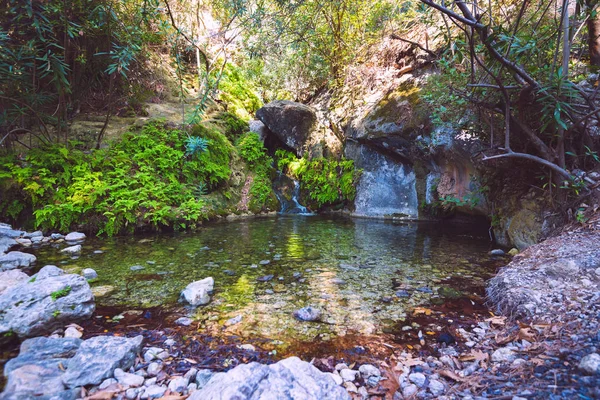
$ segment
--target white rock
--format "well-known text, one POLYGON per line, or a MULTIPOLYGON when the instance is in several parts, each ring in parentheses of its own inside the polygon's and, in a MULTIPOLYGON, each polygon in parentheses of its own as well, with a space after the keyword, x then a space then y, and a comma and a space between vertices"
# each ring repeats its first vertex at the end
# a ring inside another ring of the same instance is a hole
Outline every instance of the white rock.
POLYGON ((347 365, 344 363, 338 363, 337 365, 336 363, 335 369, 336 371, 340 371, 344 369, 349 369, 348 365, 347 365))
POLYGON ((137 397, 140 390, 141 389, 135 388, 131 388, 125 391, 125 397, 129 400, 135 400, 137 397))
POLYGON ((146 388, 142 398, 151 399, 155 399, 159 398, 163 396, 167 389, 167 387, 163 385, 153 385, 146 388))
POLYGON ((210 302, 210 294, 214 288, 214 280, 212 277, 208 277, 199 281, 192 282, 182 291, 181 296, 184 300, 193 306, 205 305, 210 302))
POLYGON ((162 369, 163 367, 161 363, 155 362, 153 362, 148 365, 147 370, 148 375, 152 376, 156 376, 162 369))
POLYGON ((82 271, 82 275, 86 280, 96 279, 98 276, 97 272, 93 269, 89 268, 87 268, 82 271))
POLYGON ((83 233, 77 232, 72 232, 68 234, 63 238, 67 241, 75 242, 79 241, 83 241, 86 237, 87 236, 83 233))
POLYGON ((102 390, 108 387, 113 384, 117 383, 117 380, 113 378, 107 378, 109 379, 105 379, 99 386, 99 389, 102 390))
POLYGON ((348 369, 344 369, 339 372, 344 382, 354 381, 359 373, 360 372, 348 369))
POLYGON ((23 246, 28 247, 32 245, 32 241, 30 239, 26 238, 18 238, 14 240, 19 244, 23 246))
POLYGON ((176 392, 182 394, 186 391, 189 382, 188 378, 184 377, 176 377, 169 382, 168 389, 173 392, 176 392))
POLYGON ((343 380, 339 375, 332 373, 325 373, 329 376, 334 380, 337 385, 342 385, 344 381, 343 380))
POLYGON ((439 396, 443 394, 445 390, 445 387, 443 383, 437 380, 431 380, 428 387, 431 393, 435 396, 439 396))
POLYGON ((81 331, 76 328, 72 326, 70 326, 66 328, 64 333, 64 337, 71 338, 81 338, 83 335, 81 331))
POLYGON ((424 374, 420 373, 413 373, 408 376, 410 382, 414 383, 416 385, 420 388, 424 387, 426 382, 426 378, 424 374))
POLYGON ((169 353, 165 350, 161 348, 156 347, 152 347, 148 349, 147 349, 145 353, 144 354, 144 359, 147 363, 156 359, 161 360, 163 360, 169 357, 169 353))
POLYGON ((120 384, 131 387, 138 387, 144 385, 144 377, 135 374, 124 372, 122 369, 118 368, 114 370, 114 376, 120 384))
POLYGON ((198 371, 197 369, 192 367, 192 368, 185 373, 184 376, 186 378, 191 382, 195 381, 198 371))
POLYGON ((378 377, 382 375, 381 374, 380 370, 376 367, 372 365, 368 364, 365 364, 359 367, 359 371, 364 379, 367 379, 372 376, 378 377))
POLYGON ((144 386, 149 387, 155 385, 157 381, 157 378, 156 377, 145 379, 144 386))
POLYGON ((344 386, 349 393, 358 393, 358 390, 355 384, 349 381, 344 383, 344 386))
POLYGON ((407 386, 402 390, 402 394, 404 398, 410 398, 415 395, 418 391, 418 387, 415 384, 411 384, 407 386))
POLYGON ((596 353, 592 353, 582 358, 578 366, 580 370, 581 370, 589 374, 600 374, 600 355, 596 353))
POLYGON ((67 247, 63 249, 60 251, 61 253, 72 254, 77 254, 81 253, 82 249, 82 246, 80 245, 75 245, 73 246, 67 247))
POLYGON ((369 394, 367 389, 363 386, 362 385, 359 389, 358 387, 358 393, 361 397, 362 400, 368 400, 369 398, 369 394))
POLYGON ((197 384, 195 383, 190 383, 187 388, 188 393, 190 393, 190 394, 197 390, 197 384))
POLYGON ((503 347, 498 349, 493 353, 491 358, 493 362, 512 362, 517 358, 517 354, 511 349, 507 347, 503 347))

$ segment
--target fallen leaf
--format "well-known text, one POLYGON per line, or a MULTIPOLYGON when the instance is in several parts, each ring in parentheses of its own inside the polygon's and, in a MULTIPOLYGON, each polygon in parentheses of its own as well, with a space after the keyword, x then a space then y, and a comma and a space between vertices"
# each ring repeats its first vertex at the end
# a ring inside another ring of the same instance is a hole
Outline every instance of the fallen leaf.
POLYGON ((485 361, 489 358, 489 354, 484 352, 480 350, 472 350, 470 354, 464 355, 460 357, 460 361, 476 361, 474 360, 481 361, 485 361))
POLYGON ((485 321, 490 323, 490 325, 494 325, 503 326, 506 324, 506 320, 507 318, 503 316, 495 316, 494 314, 494 316, 485 320, 485 321))
POLYGON ((534 342, 536 340, 536 336, 534 331, 529 327, 524 327, 519 330, 518 338, 522 340, 526 340, 530 342, 534 342))
POLYGON ((439 370, 439 375, 444 376, 458 382, 464 382, 467 380, 466 379, 459 376, 457 374, 450 370, 441 370, 440 372, 439 370))
POLYGON ((430 316, 432 312, 432 310, 424 307, 416 307, 413 311, 414 316, 415 315, 424 314, 427 316, 430 316))

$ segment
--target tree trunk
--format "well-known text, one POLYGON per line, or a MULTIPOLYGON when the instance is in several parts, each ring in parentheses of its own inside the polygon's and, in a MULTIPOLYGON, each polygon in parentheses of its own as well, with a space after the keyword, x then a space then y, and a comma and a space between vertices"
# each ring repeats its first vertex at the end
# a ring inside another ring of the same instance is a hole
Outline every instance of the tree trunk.
POLYGON ((590 15, 587 21, 588 35, 588 42, 590 61, 590 66, 600 67, 600 13, 595 8, 600 0, 586 0, 586 4, 590 15))

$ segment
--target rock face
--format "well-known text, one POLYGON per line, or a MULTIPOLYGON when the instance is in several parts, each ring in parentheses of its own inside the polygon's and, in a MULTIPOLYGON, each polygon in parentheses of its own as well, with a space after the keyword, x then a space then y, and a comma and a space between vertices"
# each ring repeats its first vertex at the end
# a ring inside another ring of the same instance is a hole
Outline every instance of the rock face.
POLYGON ((46 266, 30 279, 21 279, 15 284, 5 289, 0 295, 0 334, 11 332, 22 338, 30 337, 45 333, 73 321, 89 318, 95 309, 94 298, 89 285, 83 277, 73 274, 66 274, 56 266, 46 266))
POLYGON ((266 125, 270 132, 277 136, 286 146, 294 150, 296 154, 301 156, 312 132, 315 128, 317 124, 317 117, 314 109, 308 106, 303 104, 285 100, 278 100, 267 104, 256 112, 256 117, 266 125))
POLYGON ((0 256, 0 271, 5 271, 7 270, 25 267, 30 267, 36 261, 36 257, 34 255, 17 251, 13 251, 6 254, 0 256))
POLYGON ((199 281, 192 282, 182 291, 181 296, 186 302, 193 306, 205 305, 210 302, 210 294, 213 290, 214 286, 214 280, 212 277, 208 277, 199 281))
POLYGON ((7 252, 10 248, 17 245, 17 243, 13 238, 0 236, 0 255, 7 252))
POLYGON ((19 356, 7 362, 4 371, 8 381, 5 389, 0 398, 5 399, 22 399, 37 396, 45 396, 35 398, 45 398, 76 399, 81 392, 81 386, 87 385, 98 384, 107 377, 112 376, 116 368, 128 368, 132 366, 137 353, 141 350, 142 336, 131 338, 108 337, 95 337, 84 341, 74 338, 52 338, 40 337, 26 340, 22 343, 19 356))
POLYGON ((0 295, 6 290, 11 287, 16 285, 19 283, 30 279, 28 275, 23 272, 19 270, 7 270, 9 271, 0 272, 0 295))
POLYGON ((232 399, 236 398, 249 400, 268 399, 305 399, 349 400, 350 396, 343 388, 337 385, 333 379, 310 364, 295 357, 292 357, 271 365, 263 365, 255 362, 238 366, 226 373, 216 373, 204 387, 194 392, 188 399, 193 400, 209 400, 232 399))

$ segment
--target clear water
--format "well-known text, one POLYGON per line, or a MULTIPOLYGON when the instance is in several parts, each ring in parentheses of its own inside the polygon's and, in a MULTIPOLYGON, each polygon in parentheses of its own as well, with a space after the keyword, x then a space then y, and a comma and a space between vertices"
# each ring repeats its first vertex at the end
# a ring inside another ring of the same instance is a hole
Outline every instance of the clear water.
MULTIPOLYGON (((234 333, 249 336, 304 340, 318 335, 322 339, 349 334, 376 334, 403 320, 413 307, 430 303, 436 299, 439 287, 449 285, 458 278, 482 286, 491 271, 483 266, 489 258, 490 245, 486 230, 475 230, 467 226, 450 227, 436 223, 399 223, 338 217, 276 216, 208 225, 199 232, 85 240, 81 257, 73 258, 60 253, 58 247, 45 247, 36 251, 39 265, 56 264, 68 271, 78 273, 85 268, 94 268, 100 277, 91 283, 98 305, 134 309, 159 306, 173 309, 180 315, 190 315, 197 319, 199 326, 209 331, 234 333), (186 308, 177 300, 181 291, 189 283, 210 276, 215 279, 215 290, 210 304, 195 310, 186 308), (292 312, 309 304, 323 311, 323 321, 319 323, 296 321, 292 312), (410 297, 405 298, 394 295, 400 289, 408 290, 410 297), (225 322, 239 316, 242 322, 230 326, 225 322), (275 276, 270 281, 262 282, 257 279, 269 275, 275 276), (142 266, 140 270, 132 271, 131 266, 142 266), (269 260, 269 264, 261 265, 262 260, 269 260)), ((173 324, 168 318, 164 325, 173 324)))

